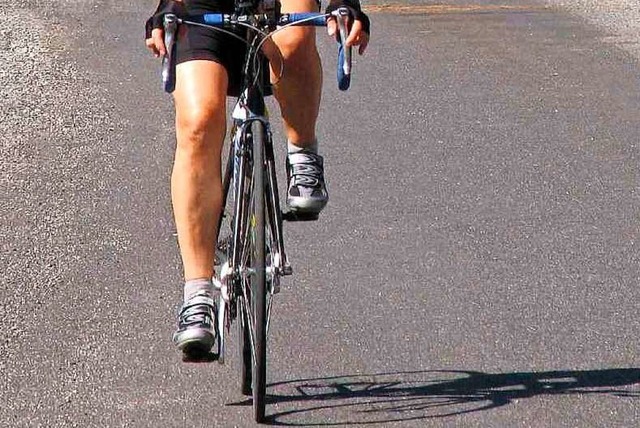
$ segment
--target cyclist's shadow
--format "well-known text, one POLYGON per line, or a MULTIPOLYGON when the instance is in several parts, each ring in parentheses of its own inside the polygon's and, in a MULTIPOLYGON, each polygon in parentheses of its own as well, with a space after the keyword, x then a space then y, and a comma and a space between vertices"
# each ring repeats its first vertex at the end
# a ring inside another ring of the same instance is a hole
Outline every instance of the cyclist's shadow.
POLYGON ((419 371, 318 378, 272 383, 268 389, 271 415, 268 420, 275 425, 310 426, 322 426, 379 423, 444 417, 497 408, 519 400, 541 395, 570 395, 604 394, 640 400, 640 368, 620 368, 582 371, 577 370, 494 374, 471 371, 419 371))

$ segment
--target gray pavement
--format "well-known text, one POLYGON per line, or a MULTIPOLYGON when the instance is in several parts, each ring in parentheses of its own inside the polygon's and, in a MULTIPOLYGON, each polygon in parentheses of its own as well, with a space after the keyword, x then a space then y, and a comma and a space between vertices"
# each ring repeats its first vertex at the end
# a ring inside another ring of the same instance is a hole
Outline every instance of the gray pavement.
MULTIPOLYGON (((532 1, 448 1, 436 12, 431 2, 415 2, 420 8, 400 14, 389 9, 373 15, 376 40, 366 57, 358 59, 351 93, 338 93, 333 78, 335 46, 321 37, 327 72, 320 129, 332 201, 319 223, 287 225, 286 236, 295 271, 277 302, 270 353, 270 412, 273 424, 306 426, 563 427, 633 427, 640 422, 639 296, 640 183, 638 158, 640 67, 630 43, 620 43, 619 31, 579 14, 587 3, 573 2, 571 10, 532 1)), ((106 1, 101 12, 90 1, 65 1, 57 12, 36 1, 9 4, 0 0, 1 47, 0 126, 0 240, 2 281, 0 291, 0 426, 250 427, 250 409, 237 389, 237 364, 184 363, 169 341, 179 297, 180 269, 167 191, 173 142, 171 100, 159 91, 156 62, 145 53, 139 29, 153 2, 132 5, 106 1)))
POLYGON ((632 53, 636 58, 640 58, 640 6, 636 0, 547 0, 548 4, 560 7, 582 17, 590 23, 600 29, 600 37, 604 40, 614 44, 632 53))

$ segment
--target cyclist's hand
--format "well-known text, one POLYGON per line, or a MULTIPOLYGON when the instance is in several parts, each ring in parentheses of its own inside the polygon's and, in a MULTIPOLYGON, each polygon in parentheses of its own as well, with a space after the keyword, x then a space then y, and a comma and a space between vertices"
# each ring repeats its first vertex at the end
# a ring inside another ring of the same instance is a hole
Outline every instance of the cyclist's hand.
MULTIPOLYGON (((362 11, 359 0, 331 0, 325 11, 328 14, 341 7, 346 7, 350 12, 352 24, 348 26, 348 35, 345 42, 346 46, 359 46, 358 53, 362 55, 365 51, 370 39, 370 21, 367 15, 362 11)), ((338 36, 338 27, 335 16, 327 18, 327 31, 330 36, 338 36)))
POLYGON ((145 28, 145 44, 153 53, 157 57, 166 54, 166 48, 164 42, 163 20, 165 15, 170 13, 180 17, 187 15, 187 10, 182 0, 160 0, 159 4, 154 14, 146 21, 145 28))
POLYGON ((163 56, 166 55, 166 48, 164 42, 164 29, 157 28, 152 30, 151 36, 145 40, 146 47, 151 50, 155 57, 163 56))

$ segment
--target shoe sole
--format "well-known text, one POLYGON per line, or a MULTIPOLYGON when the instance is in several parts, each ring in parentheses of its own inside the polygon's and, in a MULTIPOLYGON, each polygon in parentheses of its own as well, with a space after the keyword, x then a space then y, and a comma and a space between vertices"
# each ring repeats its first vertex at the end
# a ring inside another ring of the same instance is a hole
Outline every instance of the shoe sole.
POLYGON ((202 329, 191 329, 174 335, 174 341, 179 349, 186 354, 196 354, 209 353, 215 342, 215 336, 212 332, 202 329))
POLYGON ((321 200, 320 199, 289 197, 287 200, 287 205, 290 210, 301 213, 315 214, 319 214, 324 208, 327 204, 328 200, 327 199, 321 200))

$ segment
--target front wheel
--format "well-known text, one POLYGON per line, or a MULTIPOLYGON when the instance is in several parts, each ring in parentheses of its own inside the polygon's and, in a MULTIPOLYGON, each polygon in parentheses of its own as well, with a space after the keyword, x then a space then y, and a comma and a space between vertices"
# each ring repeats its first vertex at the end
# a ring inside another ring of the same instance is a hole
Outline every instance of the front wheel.
POLYGON ((251 125, 251 132, 253 140, 254 162, 254 197, 252 221, 253 231, 252 235, 253 243, 253 270, 251 277, 252 302, 254 319, 254 357, 252 375, 252 389, 254 414, 256 422, 262 422, 265 416, 266 396, 266 327, 267 323, 266 302, 267 287, 266 280, 265 203, 266 188, 265 173, 265 130, 262 122, 256 121, 251 125))

